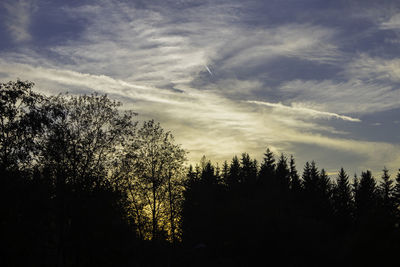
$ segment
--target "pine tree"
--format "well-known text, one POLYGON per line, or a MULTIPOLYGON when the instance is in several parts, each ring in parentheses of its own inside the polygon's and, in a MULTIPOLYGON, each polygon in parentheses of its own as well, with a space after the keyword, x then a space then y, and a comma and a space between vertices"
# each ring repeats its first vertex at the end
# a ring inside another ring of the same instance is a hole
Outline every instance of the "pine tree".
POLYGON ((298 173, 296 169, 295 161, 293 155, 291 155, 290 162, 290 187, 292 191, 294 194, 298 194, 300 192, 301 188, 301 182, 298 173))
POLYGON ((380 216, 383 221, 382 224, 389 228, 393 226, 394 220, 394 218, 396 211, 393 195, 394 191, 393 181, 390 178, 390 176, 386 167, 384 167, 382 177, 381 176, 382 179, 378 187, 378 188, 380 195, 380 199, 381 205, 380 212, 382 215, 380 216))
POLYGON ((382 201, 383 199, 384 206, 390 205, 390 204, 392 197, 394 187, 393 186, 393 182, 390 178, 390 174, 389 176, 388 171, 384 166, 382 177, 381 176, 382 180, 379 185, 379 190, 381 195, 382 201))
POLYGON ((282 153, 278 161, 276 168, 276 173, 277 185, 279 186, 281 190, 288 191, 289 189, 290 175, 290 171, 287 164, 287 160, 283 153, 282 153))
POLYGON ((349 181, 349 178, 343 168, 341 168, 338 174, 338 178, 334 187, 334 210, 335 214, 340 225, 346 226, 350 221, 352 214, 352 208, 353 204, 352 199, 352 193, 349 181))
POLYGON ((395 179, 395 185, 393 191, 393 200, 395 207, 397 220, 398 219, 400 218, 400 182, 400 170, 399 168, 397 175, 395 179))
POLYGON ((319 179, 317 182, 316 203, 319 207, 319 213, 322 218, 326 219, 330 216, 331 216, 333 212, 332 201, 332 185, 329 177, 324 169, 321 169, 320 176, 319 174, 319 179))
POLYGON ((365 171, 367 172, 362 172, 361 178, 355 188, 355 203, 356 215, 358 222, 367 222, 369 217, 370 219, 376 211, 376 203, 377 197, 376 192, 377 194, 376 182, 374 178, 369 170, 365 171))
POLYGON ((206 184, 210 185, 214 185, 218 184, 218 178, 216 175, 214 166, 212 165, 210 161, 208 161, 202 171, 201 176, 201 181, 206 184))
POLYGON ((241 161, 240 180, 242 183, 253 184, 255 183, 257 175, 257 165, 253 164, 255 163, 250 157, 248 153, 243 153, 242 156, 241 161))
POLYGON ((305 191, 309 196, 310 197, 314 198, 318 190, 319 184, 319 172, 314 161, 312 161, 310 165, 307 161, 304 169, 303 174, 302 179, 303 177, 303 187, 305 191))
POLYGON ((326 169, 322 169, 319 178, 318 185, 318 189, 321 193, 324 198, 330 198, 330 197, 332 190, 332 185, 330 179, 325 170, 326 169))
POLYGON ((259 183, 264 185, 269 184, 273 181, 275 176, 276 166, 273 152, 268 148, 267 148, 266 152, 264 155, 263 161, 260 168, 259 179, 258 178, 259 183))
POLYGON ((222 166, 222 170, 221 177, 224 184, 226 185, 228 184, 229 170, 229 166, 226 160, 225 160, 222 166))
POLYGON ((393 194, 394 200, 397 206, 400 206, 400 170, 399 168, 398 173, 395 179, 395 185, 393 190, 393 194))
POLYGON ((240 183, 240 172, 241 170, 240 163, 237 156, 235 155, 232 159, 229 170, 229 174, 227 178, 227 184, 230 188, 234 187, 240 183))

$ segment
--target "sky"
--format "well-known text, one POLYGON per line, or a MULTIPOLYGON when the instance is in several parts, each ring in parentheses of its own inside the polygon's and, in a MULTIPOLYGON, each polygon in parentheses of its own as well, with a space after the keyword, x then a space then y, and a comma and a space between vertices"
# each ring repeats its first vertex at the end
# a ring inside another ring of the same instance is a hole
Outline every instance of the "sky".
POLYGON ((342 166, 350 175, 370 169, 377 178, 385 165, 394 176, 400 166, 400 1, 338 0, 271 0, 267 1, 223 0, 99 0, 93 1, 63 0, 1 0, 0 8, 0 83, 18 79, 33 81, 37 90, 48 95, 64 92, 79 94, 101 93, 123 102, 125 108, 138 112, 138 120, 154 119, 173 134, 177 143, 187 150, 189 162, 198 162, 203 155, 212 161, 220 163, 244 152, 261 161, 267 146, 276 154, 293 154, 300 172, 306 161, 316 160, 317 166, 334 175, 342 166))

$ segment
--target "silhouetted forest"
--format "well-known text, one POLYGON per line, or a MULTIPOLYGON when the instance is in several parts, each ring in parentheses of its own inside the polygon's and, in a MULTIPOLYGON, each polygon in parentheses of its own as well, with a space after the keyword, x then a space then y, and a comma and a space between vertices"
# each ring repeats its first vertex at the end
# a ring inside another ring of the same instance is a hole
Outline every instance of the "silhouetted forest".
POLYGON ((267 148, 261 163, 244 153, 219 167, 204 158, 195 166, 185 167, 186 153, 174 140, 173 135, 154 121, 137 122, 134 111, 122 111, 120 103, 98 94, 78 96, 63 94, 56 96, 46 96, 33 91, 34 83, 19 81, 0 84, 0 237, 0 266, 331 266, 397 266, 400 247, 400 169, 393 180, 385 167, 377 180, 368 169, 359 176, 351 177, 342 169, 332 178, 313 161, 307 162, 301 172, 297 171, 294 156, 275 155, 267 148))

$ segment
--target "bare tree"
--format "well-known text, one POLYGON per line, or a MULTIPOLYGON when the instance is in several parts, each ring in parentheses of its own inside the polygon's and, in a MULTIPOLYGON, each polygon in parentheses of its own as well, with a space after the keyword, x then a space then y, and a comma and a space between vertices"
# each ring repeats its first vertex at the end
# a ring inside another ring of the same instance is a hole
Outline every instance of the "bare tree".
POLYGON ((152 240, 156 240, 164 229, 168 227, 172 241, 176 238, 176 225, 178 210, 178 202, 182 193, 182 187, 179 183, 185 158, 185 151, 178 145, 174 144, 174 139, 170 132, 164 131, 159 123, 155 123, 153 119, 144 123, 137 133, 136 140, 131 146, 125 164, 127 187, 132 203, 132 208, 136 217, 137 224, 142 228, 138 231, 144 236, 146 232, 150 235, 152 240), (151 225, 146 230, 146 217, 150 217, 151 225))

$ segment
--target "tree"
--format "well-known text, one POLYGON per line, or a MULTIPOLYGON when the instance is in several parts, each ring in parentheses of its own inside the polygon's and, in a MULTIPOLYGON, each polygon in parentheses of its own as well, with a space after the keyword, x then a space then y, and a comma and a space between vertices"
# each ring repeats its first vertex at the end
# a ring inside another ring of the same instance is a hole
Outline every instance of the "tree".
POLYGON ((393 182, 390 178, 390 176, 386 167, 384 167, 382 176, 382 180, 380 182, 378 187, 378 191, 380 195, 380 207, 379 211, 382 215, 380 216, 383 222, 382 223, 385 227, 389 228, 393 227, 396 213, 396 208, 393 195, 394 193, 394 189, 393 182))
MULTIPOLYGON (((158 240, 169 223, 170 230, 173 240, 175 236, 178 204, 174 201, 180 199, 182 192, 182 170, 185 159, 185 151, 178 145, 174 144, 174 138, 170 132, 165 132, 161 125, 152 120, 143 123, 142 127, 137 132, 136 139, 128 149, 129 153, 128 165, 130 165, 128 173, 124 176, 130 189, 130 196, 135 213, 140 217, 136 219, 143 222, 142 216, 149 216, 151 221, 150 232, 150 236, 152 240, 158 240)), ((141 229, 143 233, 148 231, 145 229, 141 229)))
POLYGON ((381 176, 382 179, 380 183, 378 188, 381 195, 381 196, 384 206, 388 207, 391 206, 392 196, 394 187, 393 186, 393 182, 390 178, 390 174, 389 176, 388 171, 384 166, 382 177, 381 176))
POLYGON ((367 172, 362 172, 360 181, 355 187, 355 203, 356 219, 360 222, 368 222, 368 218, 372 218, 376 210, 376 189, 376 182, 374 178, 369 170, 365 171, 367 172))
POLYGON ((65 263, 67 252, 69 242, 74 244, 76 259, 82 251, 81 246, 93 246, 93 231, 85 231, 97 223, 103 222, 109 224, 112 216, 105 216, 106 212, 112 213, 119 209, 118 203, 122 203, 123 194, 115 175, 113 175, 114 167, 121 160, 124 146, 129 143, 134 135, 136 123, 133 119, 135 114, 131 111, 119 112, 120 103, 109 99, 106 95, 100 96, 96 94, 77 96, 60 95, 47 98, 41 107, 40 112, 47 123, 39 144, 41 148, 38 162, 54 186, 54 196, 56 208, 56 224, 58 228, 58 260, 61 265, 65 263), (100 213, 99 206, 104 206, 100 213))
POLYGON ((400 205, 400 170, 399 168, 397 175, 395 179, 395 183, 393 191, 393 195, 396 206, 399 207, 400 205))
POLYGON ((26 81, 24 82, 19 80, 15 82, 11 81, 7 83, 0 83, 0 167, 5 170, 16 169, 20 170, 27 167, 32 163, 37 151, 37 139, 43 129, 41 117, 37 114, 44 97, 32 91, 34 83, 26 81))
POLYGON ((240 163, 238 157, 235 155, 232 159, 229 169, 229 175, 228 173, 226 184, 227 184, 229 188, 233 188, 237 186, 241 181, 240 173, 241 169, 240 163))
POLYGON ((296 169, 295 161, 293 155, 291 155, 290 160, 289 166, 290 170, 290 187, 292 192, 296 195, 298 195, 301 189, 301 182, 298 173, 296 169))
POLYGON ((113 167, 118 159, 126 140, 134 129, 133 112, 120 112, 118 108, 120 104, 110 100, 105 96, 72 96, 62 95, 51 97, 40 95, 32 91, 33 83, 18 81, 0 85, 0 119, 1 123, 0 142, 1 188, 7 190, 8 194, 1 194, 1 204, 6 203, 10 212, 1 211, 8 215, 1 219, 2 231, 1 235, 7 245, 6 254, 13 255, 13 243, 17 243, 16 252, 29 251, 29 257, 11 260, 13 266, 25 261, 35 265, 48 265, 49 259, 52 265, 65 266, 96 265, 104 260, 114 257, 104 252, 125 246, 130 232, 127 227, 125 204, 125 195, 112 178, 113 167))
POLYGON ((263 161, 261 164, 258 182, 263 185, 266 185, 270 183, 274 180, 275 176, 275 170, 276 168, 274 156, 273 152, 268 148, 267 148, 266 152, 264 155, 263 161))
POLYGON ((222 182, 226 185, 228 184, 229 170, 229 166, 226 160, 225 160, 222 167, 222 171, 221 176, 222 182))
POLYGON ((287 160, 283 153, 282 153, 277 163, 276 168, 276 174, 277 184, 280 188, 281 191, 285 192, 289 190, 290 178, 290 172, 289 168, 287 164, 287 160))
POLYGON ((195 245, 199 244, 214 245, 217 243, 218 237, 222 233, 222 229, 224 225, 223 220, 227 219, 223 216, 225 207, 222 201, 223 197, 224 187, 219 183, 219 179, 216 175, 215 168, 209 160, 202 170, 198 178, 193 179, 190 171, 188 174, 189 178, 184 192, 184 198, 182 214, 183 220, 183 239, 186 244, 195 245))
POLYGON ((353 207, 352 195, 351 188, 349 182, 349 178, 343 168, 341 168, 338 174, 337 180, 333 190, 334 210, 336 217, 341 225, 345 226, 349 224, 351 219, 353 207))
POLYGON ((247 184, 249 184, 254 185, 256 181, 257 175, 257 161, 255 160, 251 160, 251 159, 248 153, 242 153, 241 163, 240 174, 239 172, 241 182, 247 184))
POLYGON ((309 197, 314 198, 317 191, 318 191, 319 181, 319 172, 314 161, 312 161, 310 165, 307 161, 304 168, 302 177, 303 181, 303 187, 305 192, 309 197))
POLYGON ((321 207, 321 211, 320 212, 325 214, 325 216, 330 216, 332 212, 332 205, 331 201, 332 197, 332 185, 329 177, 324 169, 322 169, 319 178, 318 184, 318 188, 319 202, 321 207))

